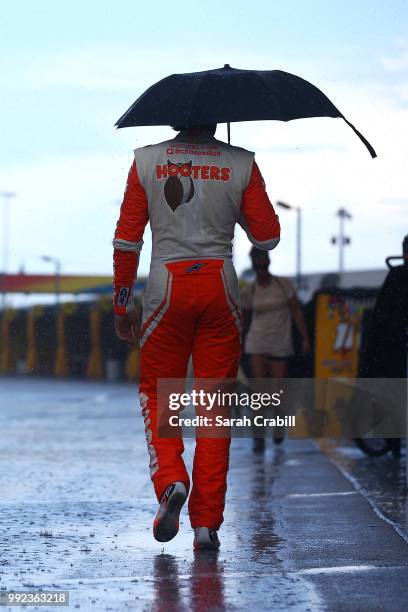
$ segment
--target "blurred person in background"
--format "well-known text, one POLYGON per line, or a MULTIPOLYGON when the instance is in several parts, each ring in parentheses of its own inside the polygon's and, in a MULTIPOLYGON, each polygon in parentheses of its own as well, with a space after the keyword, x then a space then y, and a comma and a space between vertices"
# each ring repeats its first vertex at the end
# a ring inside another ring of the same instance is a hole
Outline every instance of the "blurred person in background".
MULTIPOLYGON (((254 272, 256 276, 255 281, 244 288, 241 293, 241 303, 243 319, 243 339, 244 353, 249 356, 249 373, 251 378, 257 379, 269 378, 282 379, 288 376, 289 361, 294 355, 293 322, 301 338, 301 348, 303 355, 309 354, 311 349, 307 328, 303 312, 292 282, 287 278, 274 275, 269 271, 270 261, 269 253, 254 246, 251 250, 250 255, 254 272)), ((254 452, 263 452, 265 445, 265 438, 254 436, 254 452)), ((283 442, 283 436, 274 436, 275 443, 283 442)))

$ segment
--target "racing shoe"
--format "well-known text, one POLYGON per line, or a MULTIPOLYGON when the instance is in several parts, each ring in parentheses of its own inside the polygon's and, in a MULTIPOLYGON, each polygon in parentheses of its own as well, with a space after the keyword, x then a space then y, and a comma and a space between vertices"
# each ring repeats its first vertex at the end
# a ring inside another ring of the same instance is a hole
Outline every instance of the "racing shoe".
POLYGON ((218 550, 220 547, 220 542, 218 538, 217 531, 214 529, 210 529, 206 527, 198 527, 194 528, 195 535, 193 544, 194 550, 218 550))
POLYGON ((181 509, 187 498, 187 490, 183 482, 178 481, 169 485, 162 496, 159 508, 153 524, 153 534, 155 539, 160 542, 166 542, 171 540, 177 535, 179 528, 179 516, 181 509))

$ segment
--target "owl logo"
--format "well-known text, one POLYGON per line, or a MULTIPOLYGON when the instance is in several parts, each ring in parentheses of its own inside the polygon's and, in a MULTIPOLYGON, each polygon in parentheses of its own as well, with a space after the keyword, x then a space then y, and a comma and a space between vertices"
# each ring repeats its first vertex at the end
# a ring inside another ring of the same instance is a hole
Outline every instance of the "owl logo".
POLYGON ((174 163, 167 159, 167 169, 168 177, 164 185, 164 195, 167 203, 173 212, 174 213, 178 207, 191 201, 194 196, 194 184, 191 177, 192 171, 192 161, 185 163, 174 163))

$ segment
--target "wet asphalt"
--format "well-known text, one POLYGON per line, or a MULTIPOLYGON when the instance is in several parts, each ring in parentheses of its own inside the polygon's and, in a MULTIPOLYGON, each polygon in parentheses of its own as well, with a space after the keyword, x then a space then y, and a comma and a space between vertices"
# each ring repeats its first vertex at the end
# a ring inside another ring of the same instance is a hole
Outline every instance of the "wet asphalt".
MULTIPOLYGON (((101 611, 110 610, 199 611, 214 610, 369 611, 408 610, 408 569, 407 496, 402 467, 405 462, 388 457, 372 460, 348 443, 318 443, 307 440, 286 440, 283 445, 275 448, 269 439, 265 455, 253 455, 250 440, 233 439, 225 521, 220 531, 221 549, 219 553, 194 552, 187 514, 183 511, 179 536, 163 547, 152 538, 151 527, 157 505, 148 476, 145 441, 135 385, 53 381, 0 378, 1 478, 0 588, 4 590, 70 590, 70 609, 101 611)), ((190 466, 194 442, 187 439, 185 458, 190 466)), ((52 607, 29 608, 43 610, 68 609, 52 607)))

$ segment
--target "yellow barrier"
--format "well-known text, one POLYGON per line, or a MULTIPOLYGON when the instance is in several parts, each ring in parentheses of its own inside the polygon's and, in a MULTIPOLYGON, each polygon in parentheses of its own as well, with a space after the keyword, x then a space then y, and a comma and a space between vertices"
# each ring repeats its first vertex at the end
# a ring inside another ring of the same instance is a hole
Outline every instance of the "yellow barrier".
POLYGON ((4 314, 1 321, 1 330, 2 340, 1 344, 0 367, 0 372, 5 373, 12 373, 13 369, 11 344, 12 340, 10 333, 10 323, 17 313, 14 309, 7 309, 4 314))
POLYGON ((345 378, 353 378, 357 376, 361 334, 361 322, 366 303, 358 298, 350 298, 339 295, 319 294, 315 315, 315 373, 316 381, 315 388, 316 408, 324 413, 324 429, 327 435, 335 436, 340 435, 342 429, 338 418, 339 402, 348 400, 352 392, 351 388, 342 385, 339 390, 332 381, 330 385, 324 385, 324 379, 345 378))
POLYGON ((36 306, 31 308, 27 315, 26 326, 27 324, 27 352, 26 356, 27 366, 27 371, 30 373, 34 373, 38 366, 39 359, 38 358, 38 349, 36 341, 35 329, 36 323, 36 319, 40 317, 44 312, 42 306, 36 306))
POLYGON ((89 378, 102 379, 104 375, 103 363, 101 345, 101 312, 99 308, 92 308, 89 314, 90 336, 90 341, 91 347, 86 370, 86 376, 89 378))
POLYGON ((361 322, 364 306, 358 299, 353 300, 339 296, 333 296, 321 293, 318 297, 315 318, 316 322, 315 345, 315 377, 320 378, 329 378, 337 376, 352 377, 356 376, 359 355, 361 322))
POLYGON ((54 372, 55 376, 62 377, 66 377, 68 374, 67 354, 65 340, 65 328, 64 330, 66 314, 67 313, 65 308, 60 308, 57 313, 56 324, 57 343, 56 352, 55 365, 54 372))

